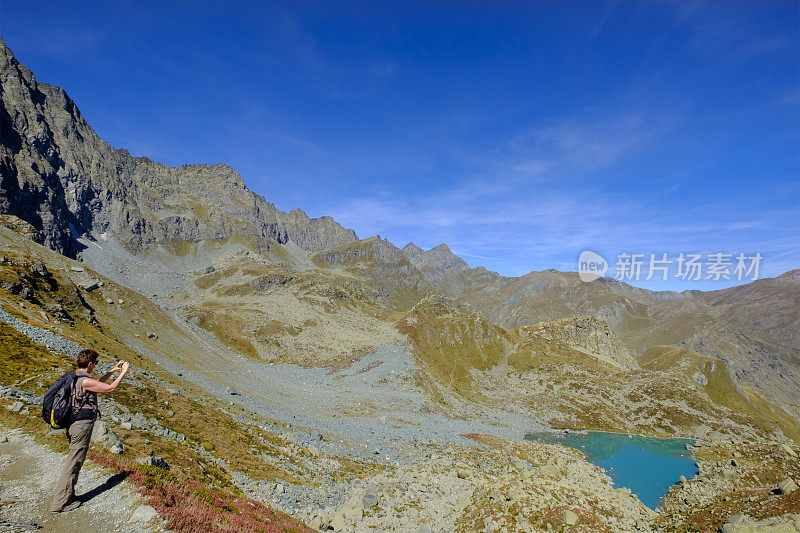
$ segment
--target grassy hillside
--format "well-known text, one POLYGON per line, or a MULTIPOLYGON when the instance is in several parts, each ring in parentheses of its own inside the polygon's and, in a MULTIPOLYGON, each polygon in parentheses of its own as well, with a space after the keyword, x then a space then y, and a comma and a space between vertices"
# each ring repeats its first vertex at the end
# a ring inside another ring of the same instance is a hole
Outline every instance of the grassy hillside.
POLYGON ((715 404, 727 407, 737 412, 747 414, 757 419, 777 425, 789 437, 800 443, 800 424, 786 412, 771 403, 768 398, 749 387, 738 387, 731 376, 727 363, 719 359, 708 357, 685 349, 672 346, 653 346, 637 358, 641 368, 672 373, 680 373, 688 378, 707 382, 701 387, 715 404))

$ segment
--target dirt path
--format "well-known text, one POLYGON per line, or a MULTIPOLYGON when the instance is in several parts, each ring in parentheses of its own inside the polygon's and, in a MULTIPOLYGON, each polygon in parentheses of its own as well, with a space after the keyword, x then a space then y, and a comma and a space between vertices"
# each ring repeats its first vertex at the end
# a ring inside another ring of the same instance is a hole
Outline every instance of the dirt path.
POLYGON ((33 438, 18 429, 9 430, 0 425, 0 441, 8 440, 0 443, 0 531, 34 531, 29 529, 1 525, 5 522, 37 523, 43 532, 140 532, 150 525, 149 531, 164 531, 157 519, 146 523, 138 520, 145 508, 133 514, 143 502, 131 485, 97 467, 87 463, 82 470, 76 489, 76 494, 87 499, 78 509, 65 513, 50 513, 49 509, 54 484, 59 474, 65 456, 35 442, 33 438))

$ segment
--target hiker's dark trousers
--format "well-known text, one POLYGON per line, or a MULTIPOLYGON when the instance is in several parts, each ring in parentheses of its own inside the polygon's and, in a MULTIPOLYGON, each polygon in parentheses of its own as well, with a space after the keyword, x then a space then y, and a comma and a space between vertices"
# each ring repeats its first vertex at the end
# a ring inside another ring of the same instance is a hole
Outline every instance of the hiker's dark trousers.
POLYGON ((51 507, 51 511, 57 512, 61 510, 75 498, 74 489, 82 466, 85 460, 90 443, 94 422, 89 420, 75 422, 65 431, 69 439, 69 450, 66 461, 60 475, 51 507))

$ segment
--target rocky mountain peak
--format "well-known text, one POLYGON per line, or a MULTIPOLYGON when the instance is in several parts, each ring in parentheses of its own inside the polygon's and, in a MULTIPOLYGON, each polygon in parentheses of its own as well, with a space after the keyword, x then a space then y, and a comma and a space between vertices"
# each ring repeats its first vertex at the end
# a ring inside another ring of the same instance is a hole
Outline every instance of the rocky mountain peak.
POLYGON ((427 251, 410 242, 401 250, 415 267, 421 270, 433 270, 448 274, 456 274, 470 269, 465 261, 454 254, 447 245, 443 243, 427 251))
POLYGON ((2 134, 0 145, 0 214, 11 214, 30 223, 36 230, 35 240, 61 253, 73 256, 81 249, 75 238, 87 233, 106 234, 134 252, 146 247, 174 241, 199 242, 206 239, 222 240, 237 234, 260 247, 272 240, 282 244, 291 241, 308 251, 338 246, 357 239, 355 231, 344 228, 329 217, 311 219, 303 211, 282 212, 263 197, 249 190, 241 176, 227 164, 167 166, 144 157, 133 157, 125 150, 112 147, 100 139, 65 92, 60 88, 37 82, 31 71, 19 63, 0 39, 0 130, 2 134))

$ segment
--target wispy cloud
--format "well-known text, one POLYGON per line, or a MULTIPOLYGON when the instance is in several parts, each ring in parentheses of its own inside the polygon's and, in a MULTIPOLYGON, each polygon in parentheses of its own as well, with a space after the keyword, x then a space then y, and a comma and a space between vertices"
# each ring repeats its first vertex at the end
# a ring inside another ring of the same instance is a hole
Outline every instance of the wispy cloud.
POLYGON ((566 119, 554 120, 533 127, 507 142, 507 151, 498 155, 498 160, 509 163, 514 170, 525 176, 541 176, 558 172, 581 175, 612 164, 627 152, 641 147, 665 131, 676 119, 663 114, 638 112, 611 114, 598 117, 571 117, 566 119))
POLYGON ((620 162, 663 141, 678 119, 655 113, 640 112, 589 118, 574 117, 532 126, 489 152, 469 155, 470 177, 448 187, 410 195, 398 195, 389 191, 351 199, 332 209, 334 218, 356 229, 362 237, 378 233, 401 245, 409 240, 428 248, 445 241, 474 266, 483 264, 507 274, 518 275, 539 267, 574 268, 574 260, 582 249, 593 249, 605 254, 698 251, 709 254, 718 251, 776 254, 785 249, 794 249, 796 253, 773 258, 769 273, 778 274, 798 260, 798 242, 786 225, 794 215, 791 211, 761 211, 776 191, 765 190, 761 199, 726 194, 715 201, 705 199, 693 206, 664 208, 664 196, 674 191, 674 183, 663 188, 650 187, 644 197, 628 187, 615 188, 606 180, 594 180, 598 172, 608 172, 620 162), (770 243, 762 240, 765 233, 776 237, 770 243))

